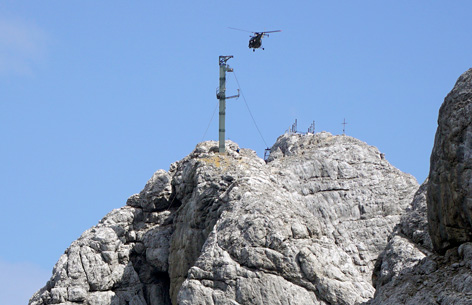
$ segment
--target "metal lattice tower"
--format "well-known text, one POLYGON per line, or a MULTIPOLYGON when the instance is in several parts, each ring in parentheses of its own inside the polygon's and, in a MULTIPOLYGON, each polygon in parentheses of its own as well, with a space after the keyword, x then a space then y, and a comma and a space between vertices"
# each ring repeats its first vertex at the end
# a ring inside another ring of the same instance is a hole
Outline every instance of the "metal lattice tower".
POLYGON ((217 92, 217 99, 219 99, 219 153, 225 153, 225 121, 226 103, 226 99, 234 98, 239 96, 239 94, 234 96, 226 97, 226 72, 231 72, 234 70, 225 63, 234 56, 219 56, 219 65, 220 69, 219 76, 219 89, 217 92))

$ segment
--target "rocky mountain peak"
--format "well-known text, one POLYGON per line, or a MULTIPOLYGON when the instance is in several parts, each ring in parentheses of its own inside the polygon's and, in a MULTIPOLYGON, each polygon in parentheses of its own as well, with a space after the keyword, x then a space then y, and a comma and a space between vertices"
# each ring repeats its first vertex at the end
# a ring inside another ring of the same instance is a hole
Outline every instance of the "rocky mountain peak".
POLYGON ((278 138, 267 162, 259 158, 254 151, 240 148, 235 142, 227 141, 225 154, 218 154, 217 142, 201 142, 187 157, 171 165, 169 171, 157 170, 141 192, 130 197, 125 207, 112 211, 96 226, 88 230, 67 249, 54 268, 51 281, 30 300, 30 305, 75 303, 83 304, 358 304, 368 300, 375 294, 371 279, 376 259, 386 245, 386 240, 418 187, 416 180, 391 166, 377 149, 351 137, 336 136, 324 132, 316 134, 285 134, 278 138))
POLYGON ((269 162, 279 157, 282 157, 314 153, 319 150, 324 150, 328 149, 333 150, 338 150, 343 154, 339 157, 348 163, 347 157, 354 157, 358 159, 366 158, 366 159, 370 158, 374 160, 382 159, 381 154, 376 147, 370 146, 363 142, 353 137, 343 135, 341 136, 335 136, 328 132, 324 131, 316 134, 309 134, 287 133, 279 137, 271 149, 271 153, 268 160, 269 162), (345 153, 343 152, 351 149, 357 149, 357 152, 353 153, 345 153), (366 152, 370 154, 370 156, 362 156, 366 152))
POLYGON ((140 193, 131 196, 124 207, 112 211, 71 245, 59 259, 47 284, 31 298, 30 305, 59 304, 116 305, 175 304, 417 304, 472 304, 471 180, 472 176, 472 69, 463 74, 445 100, 440 110, 429 178, 420 188, 414 178, 391 166, 378 149, 352 137, 334 135, 324 132, 313 134, 284 134, 277 139, 266 162, 249 149, 242 149, 234 142, 226 141, 227 152, 219 155, 216 141, 201 142, 186 158, 172 164, 169 170, 157 170, 140 193))

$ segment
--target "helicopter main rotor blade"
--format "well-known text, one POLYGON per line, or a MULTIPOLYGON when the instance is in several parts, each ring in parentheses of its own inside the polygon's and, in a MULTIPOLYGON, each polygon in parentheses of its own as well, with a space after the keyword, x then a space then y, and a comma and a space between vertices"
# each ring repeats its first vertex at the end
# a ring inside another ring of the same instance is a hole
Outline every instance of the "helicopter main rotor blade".
POLYGON ((241 29, 229 27, 227 28, 231 29, 241 31, 252 33, 256 33, 252 31, 249 31, 241 29))
POLYGON ((281 30, 275 30, 273 31, 265 31, 261 33, 268 33, 281 32, 281 30))

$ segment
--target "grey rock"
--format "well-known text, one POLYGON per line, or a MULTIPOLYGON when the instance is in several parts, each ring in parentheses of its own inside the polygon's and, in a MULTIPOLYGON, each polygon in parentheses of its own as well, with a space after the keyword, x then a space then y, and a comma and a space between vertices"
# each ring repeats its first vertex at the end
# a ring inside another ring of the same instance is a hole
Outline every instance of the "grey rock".
POLYGON ((438 125, 431 161, 429 180, 422 185, 410 207, 389 238, 389 243, 378 259, 374 273, 374 282, 377 290, 374 298, 369 304, 472 304, 472 254, 470 205, 472 190, 470 182, 472 178, 470 173, 472 148, 472 70, 468 70, 460 77, 452 91, 446 97, 439 113, 438 125))
POLYGON ((85 300, 86 297, 88 292, 84 287, 78 286, 80 287, 70 287, 66 290, 68 290, 68 295, 67 299, 73 302, 79 302, 85 300))
POLYGON ((106 291, 102 292, 94 292, 90 293, 87 297, 86 304, 93 305, 109 304, 113 304, 113 300, 115 296, 115 293, 111 291, 106 291))
POLYGON ((171 184, 171 177, 166 171, 162 170, 157 170, 153 175, 149 181, 146 184, 143 190, 138 194, 132 196, 127 200, 127 205, 131 206, 140 207, 145 211, 157 211, 162 209, 167 208, 172 191, 171 184))
POLYGON ((472 68, 460 76, 451 92, 447 95, 439 111, 438 124, 433 150, 431 156, 431 162, 429 178, 428 199, 428 221, 430 226, 431 236, 435 250, 442 254, 449 248, 456 247, 464 242, 472 241, 472 103, 472 68))
POLYGON ((67 288, 65 287, 59 287, 55 288, 52 288, 51 291, 50 296, 51 294, 51 302, 54 304, 62 303, 66 301, 67 297, 67 288))
POLYGON ((389 242, 376 261, 373 276, 373 281, 374 285, 377 289, 396 278, 403 272, 411 268, 424 258, 432 253, 432 246, 430 237, 428 231, 426 204, 426 199, 427 181, 421 185, 415 196, 409 208, 408 208, 389 238, 389 242))
MULTIPOLYGON (((387 244, 387 238, 412 200, 418 185, 415 179, 391 166, 377 149, 351 137, 334 135, 325 132, 314 135, 288 134, 281 136, 273 146, 267 164, 251 150, 241 149, 233 142, 227 140, 227 154, 217 154, 217 143, 211 141, 198 144, 193 152, 182 160, 171 165, 169 172, 158 170, 139 194, 130 197, 125 207, 112 211, 71 245, 60 258, 47 285, 32 297, 29 304, 36 305, 71 302, 86 304, 360 304, 373 297, 372 272, 377 258, 387 244)), ((461 253, 469 253, 466 247, 461 253)))
POLYGON ((464 262, 464 265, 470 269, 472 269, 472 243, 468 242, 467 242, 458 247, 458 253, 464 262))
MULTIPOLYGON (((151 304, 149 300, 153 300, 154 304, 170 304, 168 293, 160 293, 159 299, 152 293, 162 286, 166 288, 168 292, 168 276, 159 274, 160 270, 167 269, 168 252, 164 251, 158 255, 154 253, 151 261, 147 262, 146 251, 139 253, 133 249, 138 245, 146 245, 146 250, 152 252, 161 245, 168 248, 168 241, 170 234, 171 226, 167 224, 158 225, 145 223, 145 209, 126 206, 111 212, 100 221, 98 225, 84 232, 78 240, 74 241, 61 257, 54 267, 52 276, 47 285, 32 297, 29 304, 50 304, 74 302, 74 304, 151 304), (156 242, 147 241, 155 238, 156 242)), ((170 212, 164 211, 163 218, 170 212)))
POLYGON ((378 286, 374 299, 370 301, 370 305, 383 304, 456 304, 460 305, 472 304, 472 270, 465 266, 468 260, 457 255, 457 248, 453 248, 449 250, 449 256, 440 256, 433 254, 428 255, 414 263, 410 264, 403 262, 407 267, 389 281, 383 285, 378 286))

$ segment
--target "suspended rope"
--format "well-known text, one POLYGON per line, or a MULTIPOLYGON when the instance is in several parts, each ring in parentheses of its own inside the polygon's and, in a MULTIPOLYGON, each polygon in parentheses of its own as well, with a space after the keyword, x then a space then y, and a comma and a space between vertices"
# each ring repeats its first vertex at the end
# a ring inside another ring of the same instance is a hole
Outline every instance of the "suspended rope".
POLYGON ((232 73, 233 74, 237 84, 242 97, 245 103, 247 109, 259 134, 266 147, 268 147, 268 146, 258 126, 250 109, 248 105, 245 97, 238 80, 235 72, 233 70, 232 73))
POLYGON ((216 112, 217 106, 218 108, 218 103, 216 103, 214 110, 209 123, 204 133, 200 142, 204 142, 203 141, 210 126, 212 122, 214 116, 216 112))

